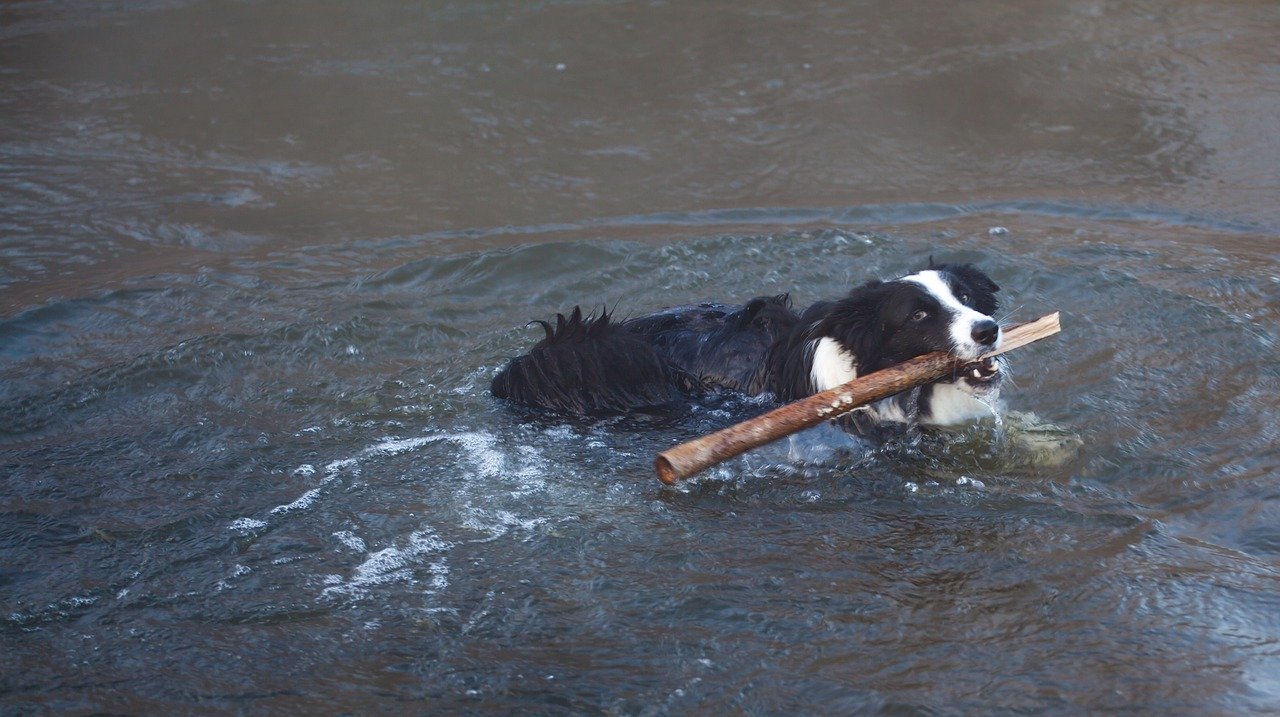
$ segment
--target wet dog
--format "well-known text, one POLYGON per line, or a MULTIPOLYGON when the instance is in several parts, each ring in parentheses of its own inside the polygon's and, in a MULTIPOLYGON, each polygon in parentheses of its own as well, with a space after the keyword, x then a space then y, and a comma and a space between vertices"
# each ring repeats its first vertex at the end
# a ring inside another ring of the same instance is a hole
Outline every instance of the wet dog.
MULTIPOLYGON (((779 401, 793 401, 922 354, 942 350, 970 363, 1000 345, 1001 330, 994 318, 999 287, 984 273, 971 265, 937 265, 890 281, 870 281, 837 300, 818 302, 797 314, 786 295, 755 298, 742 305, 706 304, 676 307, 619 322, 608 313, 586 317, 576 306, 569 316, 557 315, 555 324, 538 320, 546 335, 528 353, 511 360, 491 382, 492 395, 518 404, 575 416, 594 416, 678 408, 716 391, 734 391, 753 396, 770 394, 779 401)), ((887 427, 960 424, 991 414, 1005 375, 1001 359, 989 360, 966 369, 966 374, 908 391, 855 411, 841 424, 859 435, 870 435, 887 427)))

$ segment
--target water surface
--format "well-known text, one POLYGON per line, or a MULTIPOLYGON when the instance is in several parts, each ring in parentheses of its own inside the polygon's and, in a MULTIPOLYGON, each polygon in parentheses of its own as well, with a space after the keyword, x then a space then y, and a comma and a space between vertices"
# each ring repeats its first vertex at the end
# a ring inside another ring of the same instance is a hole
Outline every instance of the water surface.
POLYGON ((1242 713, 1280 710, 1280 424, 1277 65, 1270 48, 1280 17, 1272 3, 966 3, 921 14, 897 3, 404 3, 331 4, 142 2, 99 5, 34 1, 0 9, 0 633, 0 705, 10 713, 397 712, 678 714, 1083 712, 1242 713), (1009 404, 1081 436, 1082 448, 1063 463, 1034 462, 991 422, 953 437, 799 462, 778 445, 730 462, 675 490, 651 475, 653 453, 760 409, 729 400, 684 417, 561 422, 510 410, 486 395, 492 373, 537 336, 524 323, 582 303, 640 313, 676 303, 790 292, 800 305, 917 268, 929 259, 976 262, 997 280, 1012 319, 1062 310, 1064 335, 1018 352, 1009 404))

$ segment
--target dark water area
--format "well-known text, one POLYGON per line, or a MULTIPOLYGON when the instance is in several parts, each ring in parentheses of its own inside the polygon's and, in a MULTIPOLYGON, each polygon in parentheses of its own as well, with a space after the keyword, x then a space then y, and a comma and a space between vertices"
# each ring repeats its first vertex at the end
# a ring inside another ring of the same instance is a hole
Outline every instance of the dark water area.
POLYGON ((27 1, 0 8, 0 713, 176 713, 709 714, 1270 713, 1280 711, 1280 173, 1280 7, 1268 2, 814 3, 717 2, 333 3, 27 1), (996 279, 1012 320, 1062 310, 1064 335, 1013 354, 1016 388, 1005 393, 1010 417, 933 439, 801 460, 780 443, 727 463, 674 490, 653 479, 652 454, 761 409, 733 399, 681 416, 566 422, 511 411, 486 393, 495 370, 537 337, 525 322, 582 304, 638 313, 685 302, 790 292, 801 305, 922 266, 930 258, 976 262, 996 279), (1062 460, 1042 461, 1018 447, 1013 415, 1031 413, 1081 440, 1062 460))

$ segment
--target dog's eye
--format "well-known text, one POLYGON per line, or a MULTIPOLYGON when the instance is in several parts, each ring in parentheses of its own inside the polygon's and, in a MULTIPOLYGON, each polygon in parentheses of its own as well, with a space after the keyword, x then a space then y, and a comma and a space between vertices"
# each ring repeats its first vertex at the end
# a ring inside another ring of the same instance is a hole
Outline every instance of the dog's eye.
POLYGON ((921 321, 928 317, 929 313, 923 310, 919 310, 912 314, 910 318, 911 320, 916 322, 921 321))
POLYGON ((968 294, 961 294, 959 297, 960 302, 967 305, 970 299, 968 294))

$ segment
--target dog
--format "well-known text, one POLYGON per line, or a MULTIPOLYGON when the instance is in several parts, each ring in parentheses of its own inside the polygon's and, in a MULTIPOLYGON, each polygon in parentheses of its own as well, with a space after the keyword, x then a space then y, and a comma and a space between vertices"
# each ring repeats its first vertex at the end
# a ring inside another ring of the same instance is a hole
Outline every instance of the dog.
POLYGON ((568 316, 557 314, 555 323, 537 321, 546 335, 524 355, 512 359, 492 380, 491 395, 520 405, 572 416, 599 416, 680 409, 715 392, 732 392, 790 402, 839 385, 852 379, 926 353, 943 350, 968 363, 964 374, 907 391, 858 409, 840 420, 840 427, 866 438, 918 426, 953 426, 992 415, 1007 372, 1003 358, 976 360, 1000 346, 1001 330, 996 319, 998 285, 971 264, 932 264, 926 269, 888 281, 874 280, 857 287, 840 299, 818 302, 797 314, 787 294, 754 298, 742 305, 708 303, 671 308, 619 322, 607 311, 587 316, 576 306, 568 316))

